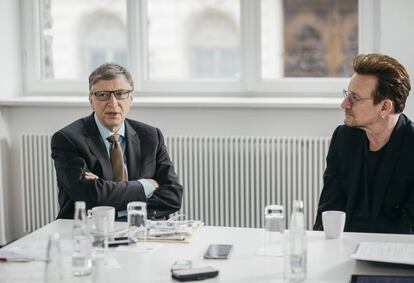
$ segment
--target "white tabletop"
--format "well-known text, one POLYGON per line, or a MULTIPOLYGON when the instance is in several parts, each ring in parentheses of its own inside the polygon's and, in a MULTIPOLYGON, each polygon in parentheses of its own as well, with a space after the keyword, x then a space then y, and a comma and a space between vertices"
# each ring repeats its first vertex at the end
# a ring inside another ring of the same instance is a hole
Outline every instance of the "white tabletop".
MULTIPOLYGON (((67 272, 65 282, 177 282, 171 278, 170 268, 174 261, 181 259, 192 260, 195 267, 212 266, 218 268, 220 272, 219 276, 206 282, 283 282, 283 258, 259 255, 258 251, 263 245, 263 229, 257 229, 219 227, 202 227, 194 236, 190 243, 173 243, 153 244, 149 245, 154 250, 145 252, 139 249, 119 250, 111 248, 108 254, 108 266, 102 273, 84 277, 73 277, 67 272), (203 259, 203 254, 210 243, 229 243, 234 245, 233 252, 228 260, 209 260, 203 259)), ((307 231, 308 251, 307 282, 349 282, 351 274, 409 274, 414 275, 414 266, 403 266, 357 261, 350 258, 358 243, 362 241, 378 241, 413 242, 414 237, 409 235, 370 234, 362 233, 344 233, 343 238, 331 240, 325 239, 323 232, 307 231)), ((72 220, 57 220, 3 248, 15 250, 19 248, 44 247, 48 235, 55 232, 60 234, 62 242, 70 243, 72 220)), ((0 262, 0 282, 42 282, 45 263, 40 261, 25 263, 0 262)))

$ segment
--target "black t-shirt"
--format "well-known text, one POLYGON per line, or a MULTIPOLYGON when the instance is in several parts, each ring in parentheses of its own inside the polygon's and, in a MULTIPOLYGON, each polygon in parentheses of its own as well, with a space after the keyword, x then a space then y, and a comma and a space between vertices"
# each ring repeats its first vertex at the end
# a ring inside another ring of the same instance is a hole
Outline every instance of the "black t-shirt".
POLYGON ((363 163, 361 175, 358 199, 350 224, 349 231, 368 232, 372 232, 372 221, 371 216, 373 195, 375 194, 374 181, 377 177, 379 165, 382 161, 385 152, 387 148, 387 144, 377 151, 370 151, 368 139, 366 137, 365 142, 363 163))

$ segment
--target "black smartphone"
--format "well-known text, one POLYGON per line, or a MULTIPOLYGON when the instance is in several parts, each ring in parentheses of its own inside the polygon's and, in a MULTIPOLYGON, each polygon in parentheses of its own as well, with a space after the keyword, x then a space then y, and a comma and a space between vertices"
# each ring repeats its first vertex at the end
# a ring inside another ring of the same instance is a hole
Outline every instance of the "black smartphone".
POLYGON ((210 244, 207 250, 204 255, 204 258, 209 259, 228 259, 232 250, 233 246, 234 245, 228 244, 210 244))
POLYGON ((414 282, 414 276, 412 275, 407 275, 409 276, 403 275, 352 275, 351 279, 351 283, 409 283, 414 282))
POLYGON ((200 268, 173 270, 172 273, 172 278, 173 278, 179 281, 188 281, 201 280, 216 277, 219 273, 218 269, 216 269, 212 267, 202 267, 200 268))
POLYGON ((136 240, 133 240, 127 237, 117 237, 112 240, 109 240, 108 243, 108 247, 116 247, 122 245, 127 245, 136 243, 136 240))

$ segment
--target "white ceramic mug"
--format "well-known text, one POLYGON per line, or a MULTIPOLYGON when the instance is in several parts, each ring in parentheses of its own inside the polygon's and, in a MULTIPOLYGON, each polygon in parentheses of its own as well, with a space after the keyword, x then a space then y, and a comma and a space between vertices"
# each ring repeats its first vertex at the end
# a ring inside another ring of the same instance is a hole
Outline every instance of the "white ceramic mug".
POLYGON ((98 206, 92 208, 92 218, 96 228, 96 231, 102 233, 107 232, 111 232, 114 230, 115 212, 115 208, 110 206, 98 206))
POLYGON ((326 238, 331 239, 340 238, 344 229, 346 215, 345 212, 341 211, 324 211, 322 214, 322 221, 326 238))

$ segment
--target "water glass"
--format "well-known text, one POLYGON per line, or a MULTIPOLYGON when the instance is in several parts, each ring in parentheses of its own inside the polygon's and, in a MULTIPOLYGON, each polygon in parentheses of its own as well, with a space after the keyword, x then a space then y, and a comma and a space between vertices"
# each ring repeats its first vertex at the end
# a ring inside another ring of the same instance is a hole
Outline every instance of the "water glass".
POLYGON ((75 209, 73 229, 73 242, 72 265, 72 271, 75 276, 82 276, 89 275, 92 271, 92 261, 91 256, 92 244, 92 240, 88 226, 88 222, 86 214, 86 207, 85 202, 79 201, 75 203, 75 209))
POLYGON ((290 220, 289 233, 287 244, 287 250, 285 259, 285 278, 290 282, 301 282, 306 279, 307 267, 307 243, 305 225, 304 206, 303 201, 299 200, 295 200, 293 203, 293 208, 290 220))
POLYGON ((63 275, 63 267, 61 249, 60 245, 59 234, 55 233, 48 236, 47 249, 46 255, 47 257, 45 269, 45 282, 49 283, 56 282, 60 281, 63 275))
POLYGON ((285 226, 284 209, 282 205, 274 204, 265 207, 264 215, 265 217, 265 242, 264 246, 266 255, 275 256, 283 256, 283 244, 282 246, 283 238, 283 234, 285 230, 285 226))
POLYGON ((146 228, 147 216, 146 203, 144 202, 130 202, 127 206, 128 218, 129 236, 132 238, 138 238, 136 239, 141 240, 145 241, 146 239, 146 228))
POLYGON ((103 217, 103 223, 102 230, 103 228, 102 234, 96 235, 93 244, 92 251, 92 255, 94 271, 93 278, 94 276, 94 282, 105 282, 105 267, 107 263, 108 247, 109 236, 108 225, 108 221, 107 217, 103 217))
POLYGON ((92 257, 94 261, 102 261, 106 262, 106 258, 108 250, 108 245, 110 234, 108 230, 108 226, 107 224, 108 222, 107 217, 103 217, 103 223, 101 228, 104 230, 98 234, 95 235, 92 247, 92 257))

